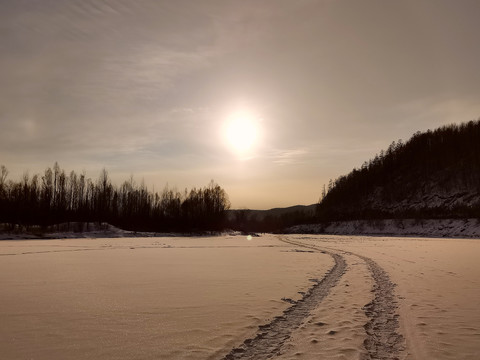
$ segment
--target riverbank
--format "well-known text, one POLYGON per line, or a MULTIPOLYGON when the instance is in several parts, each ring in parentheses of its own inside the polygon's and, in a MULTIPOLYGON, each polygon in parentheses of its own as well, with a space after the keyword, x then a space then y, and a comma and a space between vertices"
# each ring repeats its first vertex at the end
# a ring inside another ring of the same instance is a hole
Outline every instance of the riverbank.
POLYGON ((429 237, 471 238, 480 238, 480 219, 407 219, 363 220, 341 221, 328 223, 299 225, 288 228, 285 233, 304 233, 339 235, 360 235, 383 236, 406 236, 429 237))

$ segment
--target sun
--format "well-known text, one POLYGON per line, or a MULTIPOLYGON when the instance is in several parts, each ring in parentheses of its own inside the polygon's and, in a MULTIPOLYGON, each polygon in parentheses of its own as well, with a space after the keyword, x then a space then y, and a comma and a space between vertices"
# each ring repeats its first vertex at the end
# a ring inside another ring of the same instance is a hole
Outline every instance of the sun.
POLYGON ((259 117, 253 112, 242 109, 243 110, 238 110, 232 113, 227 117, 224 129, 224 136, 227 144, 236 154, 243 156, 249 153, 254 146, 258 138, 259 128, 259 117))

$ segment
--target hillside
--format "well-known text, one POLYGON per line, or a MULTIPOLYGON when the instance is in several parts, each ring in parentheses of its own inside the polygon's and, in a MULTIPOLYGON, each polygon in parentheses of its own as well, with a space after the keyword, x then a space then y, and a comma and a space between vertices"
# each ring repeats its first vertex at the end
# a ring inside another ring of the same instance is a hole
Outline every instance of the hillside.
POLYGON ((266 210, 240 209, 232 209, 227 211, 229 219, 233 219, 237 216, 241 216, 240 213, 246 213, 249 217, 261 220, 269 216, 274 217, 282 216, 286 214, 291 214, 299 212, 308 213, 313 213, 316 208, 316 203, 311 205, 298 205, 282 208, 274 208, 266 210))
POLYGON ((315 219, 316 204, 310 205, 299 205, 282 208, 274 208, 267 210, 254 210, 246 209, 228 210, 227 213, 229 227, 233 229, 248 232, 274 232, 294 225, 313 222, 315 219))
POLYGON ((409 218, 457 218, 480 217, 480 121, 472 121, 459 125, 448 125, 435 130, 422 133, 417 132, 405 143, 400 140, 392 143, 386 151, 382 151, 373 159, 364 163, 360 169, 355 169, 346 176, 342 176, 330 183, 328 191, 317 206, 317 216, 320 221, 366 219, 409 218))

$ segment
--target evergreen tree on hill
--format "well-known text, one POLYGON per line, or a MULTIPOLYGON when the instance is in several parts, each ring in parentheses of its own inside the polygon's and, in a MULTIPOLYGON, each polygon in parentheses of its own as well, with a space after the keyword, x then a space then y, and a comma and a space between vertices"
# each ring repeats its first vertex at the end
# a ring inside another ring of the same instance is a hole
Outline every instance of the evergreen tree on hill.
POLYGON ((392 143, 385 152, 381 152, 361 167, 335 180, 327 193, 317 205, 317 216, 320 221, 405 217, 417 218, 436 217, 442 218, 453 217, 480 217, 480 121, 476 120, 459 125, 447 125, 433 131, 417 132, 405 143, 401 140, 392 143))

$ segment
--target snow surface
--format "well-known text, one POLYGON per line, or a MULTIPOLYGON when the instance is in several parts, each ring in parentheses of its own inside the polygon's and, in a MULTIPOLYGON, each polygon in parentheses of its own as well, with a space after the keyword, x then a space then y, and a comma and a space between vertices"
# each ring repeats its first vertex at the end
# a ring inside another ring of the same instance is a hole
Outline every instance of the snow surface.
MULTIPOLYGON (((480 296, 480 242, 476 239, 400 238, 382 237, 321 235, 290 235, 289 238, 296 239, 304 243, 334 250, 346 251, 372 259, 388 273, 395 286, 395 292, 399 307, 400 330, 405 340, 405 351, 399 358, 417 360, 433 359, 440 360, 480 360, 480 311, 478 307, 480 296)), ((299 358, 292 355, 299 353, 300 358, 309 360, 325 358, 357 359, 361 358, 358 335, 361 330, 359 326, 363 322, 361 310, 368 296, 365 292, 365 282, 371 282, 370 277, 365 272, 360 257, 352 261, 352 257, 347 257, 350 262, 350 270, 344 276, 343 281, 348 280, 348 286, 333 289, 330 303, 322 304, 303 330, 304 341, 295 340, 286 358, 299 358), (312 347, 318 356, 311 356, 309 352, 312 347), (333 337, 328 334, 331 330, 337 331, 333 337), (314 326, 319 322, 326 323, 322 326, 314 326)))
MULTIPOLYGON (((480 358, 480 312, 477 307, 480 293, 480 241, 475 239, 401 238, 384 237, 293 234, 280 236, 268 235, 248 239, 244 236, 141 238, 60 239, 46 240, 0 241, 0 355, 6 359, 134 359, 220 359, 232 349, 258 333, 258 326, 268 323, 292 304, 281 299, 298 300, 312 285, 312 279, 321 279, 333 265, 333 259, 327 254, 312 250, 311 246, 341 255, 346 261, 346 270, 337 283, 298 328, 292 329, 291 336, 282 349, 280 359, 358 359, 367 356, 364 343, 367 338, 365 305, 371 303, 377 284, 365 259, 370 259, 386 271, 394 285, 395 300, 398 304, 399 331, 406 341, 400 359, 476 360, 480 358)), ((450 231, 467 227, 454 221, 445 223, 450 231)), ((358 231, 358 225, 350 224, 352 231, 358 231)))
POLYGON ((247 241, 247 236, 226 236, 222 237, 174 238, 132 238, 0 241, 0 283, 2 288, 0 299, 0 359, 219 359, 246 338, 255 335, 259 325, 267 322, 291 305, 281 298, 297 300, 314 284, 309 279, 321 278, 334 262, 329 256, 318 252, 297 251, 296 247, 282 242, 272 236, 254 237, 247 241))

